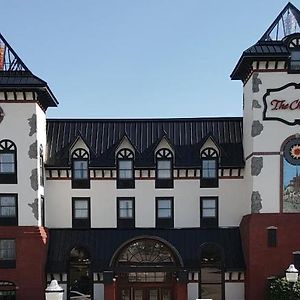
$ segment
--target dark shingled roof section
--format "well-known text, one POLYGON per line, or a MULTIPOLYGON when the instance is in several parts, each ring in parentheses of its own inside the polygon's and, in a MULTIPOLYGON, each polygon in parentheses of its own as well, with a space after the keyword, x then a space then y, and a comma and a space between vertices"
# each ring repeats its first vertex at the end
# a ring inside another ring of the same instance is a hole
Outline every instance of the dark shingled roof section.
POLYGON ((202 145, 210 135, 218 145, 221 151, 221 167, 244 167, 244 162, 242 140, 242 118, 236 117, 230 118, 203 118, 169 119, 157 119, 85 120, 78 120, 66 119, 61 120, 47 119, 47 140, 48 158, 46 163, 48 167, 65 166, 69 166, 69 149, 79 136, 86 142, 90 149, 90 166, 99 167, 115 167, 115 151, 123 137, 126 136, 137 150, 135 158, 135 167, 141 167, 154 166, 154 151, 161 138, 166 137, 171 144, 175 151, 175 166, 181 167, 200 166, 200 156, 199 151, 202 145))
POLYGON ((185 269, 197 269, 200 264, 200 246, 204 243, 209 242, 216 243, 223 247, 225 255, 225 270, 244 270, 245 266, 242 251, 240 232, 238 227, 229 228, 206 229, 200 228, 172 229, 96 229, 87 230, 65 229, 50 229, 49 248, 48 252, 47 271, 51 273, 67 272, 70 253, 71 249, 75 247, 83 247, 90 253, 93 272, 99 271, 108 270, 110 262, 114 254, 119 248, 122 245, 129 240, 143 236, 158 237, 168 241, 178 252, 182 259, 185 269))

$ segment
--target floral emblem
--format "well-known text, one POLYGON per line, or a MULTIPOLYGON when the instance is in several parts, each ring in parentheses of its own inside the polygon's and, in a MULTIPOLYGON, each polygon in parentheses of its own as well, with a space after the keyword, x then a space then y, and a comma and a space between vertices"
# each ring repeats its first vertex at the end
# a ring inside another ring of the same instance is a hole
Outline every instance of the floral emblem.
POLYGON ((296 144, 292 146, 290 150, 290 154, 293 159, 300 159, 300 145, 298 144, 296 144))

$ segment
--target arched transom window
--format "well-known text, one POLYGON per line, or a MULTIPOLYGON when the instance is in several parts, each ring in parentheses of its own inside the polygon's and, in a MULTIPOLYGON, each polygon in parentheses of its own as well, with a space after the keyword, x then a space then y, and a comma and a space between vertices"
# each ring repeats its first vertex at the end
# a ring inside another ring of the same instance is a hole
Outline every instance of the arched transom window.
POLYGON ((169 247, 160 241, 152 239, 141 239, 133 242, 126 246, 121 252, 119 256, 117 261, 117 265, 149 265, 156 266, 168 264, 175 265, 175 261, 174 256, 169 247))
POLYGON ((88 188, 90 187, 89 176, 89 170, 88 166, 89 162, 89 154, 85 149, 79 148, 72 152, 72 187, 75 188, 88 188))
POLYGON ((216 150, 212 148, 205 148, 201 153, 201 187, 217 187, 218 185, 218 154, 216 150))
POLYGON ((16 145, 11 141, 6 139, 1 141, 0 142, 0 182, 3 183, 17 183, 17 152, 16 145))
POLYGON ((132 150, 126 148, 119 151, 118 150, 117 157, 117 187, 120 188, 134 188, 134 154, 132 150))

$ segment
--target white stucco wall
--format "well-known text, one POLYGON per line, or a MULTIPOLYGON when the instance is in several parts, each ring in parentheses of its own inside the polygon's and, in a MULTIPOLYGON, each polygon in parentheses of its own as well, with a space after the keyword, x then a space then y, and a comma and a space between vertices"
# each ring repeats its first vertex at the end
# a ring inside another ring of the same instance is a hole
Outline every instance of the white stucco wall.
POLYGON ((72 197, 91 197, 91 226, 95 228, 108 228, 117 226, 117 214, 116 201, 117 197, 135 197, 135 203, 136 227, 155 227, 155 197, 174 197, 174 225, 176 228, 189 227, 200 227, 200 196, 219 196, 219 222, 220 226, 238 226, 242 217, 247 211, 247 202, 243 190, 243 179, 219 179, 220 188, 200 188, 199 180, 190 179, 186 180, 174 180, 174 189, 159 189, 155 188, 155 179, 148 180, 136 180, 135 185, 135 189, 116 189, 116 184, 115 180, 91 180, 91 189, 71 189, 71 180, 47 180, 46 189, 46 225, 51 228, 71 227, 72 221, 72 197))
POLYGON ((31 207, 27 205, 34 203, 35 199, 40 199, 40 195, 43 194, 43 189, 39 186, 37 191, 32 189, 30 179, 31 173, 33 169, 37 169, 39 173, 39 158, 30 158, 28 153, 30 146, 35 142, 37 142, 37 149, 39 152, 39 145, 42 144, 45 148, 46 138, 46 134, 45 127, 46 123, 45 119, 45 115, 36 103, 8 103, 0 103, 5 115, 5 116, 0 125, 0 140, 5 139, 11 140, 16 144, 17 150, 17 172, 18 184, 0 184, 0 193, 18 193, 18 209, 19 225, 24 226, 29 226, 38 225, 41 223, 34 216, 31 207), (38 130, 30 136, 30 127, 28 121, 33 116, 31 115, 36 114, 36 121, 38 130))
MULTIPOLYGON (((252 76, 244 87, 245 102, 244 117, 244 146, 245 158, 254 152, 258 152, 262 153, 253 156, 263 157, 263 168, 258 176, 251 176, 251 158, 249 158, 246 164, 245 175, 245 181, 246 183, 245 192, 250 203, 252 191, 258 191, 262 199, 262 207, 261 212, 269 213, 273 212, 275 213, 280 211, 280 157, 279 152, 284 141, 290 136, 300 132, 300 125, 291 126, 278 121, 263 120, 263 111, 264 107, 263 98, 268 89, 279 88, 291 82, 299 83, 300 79, 299 74, 288 74, 284 72, 260 72, 257 77, 262 81, 259 85, 259 91, 254 93, 252 90, 252 76), (251 136, 252 124, 253 121, 258 121, 263 125, 263 129, 261 133, 254 137, 251 136), (261 108, 252 108, 252 100, 257 100, 261 108), (273 154, 263 154, 267 152, 273 152, 273 154)), ((291 115, 295 115, 295 111, 284 110, 274 112, 280 117, 289 119, 291 115)), ((295 95, 287 91, 282 93, 282 98, 286 100, 294 100, 295 95)))
POLYGON ((98 284, 94 284, 94 299, 97 300, 104 300, 104 284, 100 284, 100 283, 98 284))
POLYGON ((226 282, 225 285, 225 299, 228 300, 243 300, 245 299, 244 290, 244 283, 240 282, 226 282))

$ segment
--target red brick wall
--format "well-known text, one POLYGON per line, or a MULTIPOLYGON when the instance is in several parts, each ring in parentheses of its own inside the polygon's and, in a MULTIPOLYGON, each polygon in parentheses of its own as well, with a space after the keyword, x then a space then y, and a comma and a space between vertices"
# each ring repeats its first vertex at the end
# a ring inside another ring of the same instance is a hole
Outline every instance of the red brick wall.
POLYGON ((240 225, 244 253, 246 266, 245 285, 246 300, 261 300, 265 299, 266 288, 267 284, 267 278, 271 276, 283 275, 285 271, 293 261, 293 256, 292 252, 300 250, 300 214, 285 213, 287 214, 255 214, 244 216, 240 225), (277 227, 277 247, 268 247, 267 230, 271 225, 277 227))
POLYGON ((5 280, 14 282, 18 288, 17 293, 17 300, 44 300, 44 291, 46 286, 45 267, 47 256, 47 238, 48 234, 47 230, 41 227, 0 227, 0 238, 16 238, 16 269, 0 269, 0 281, 5 280))

